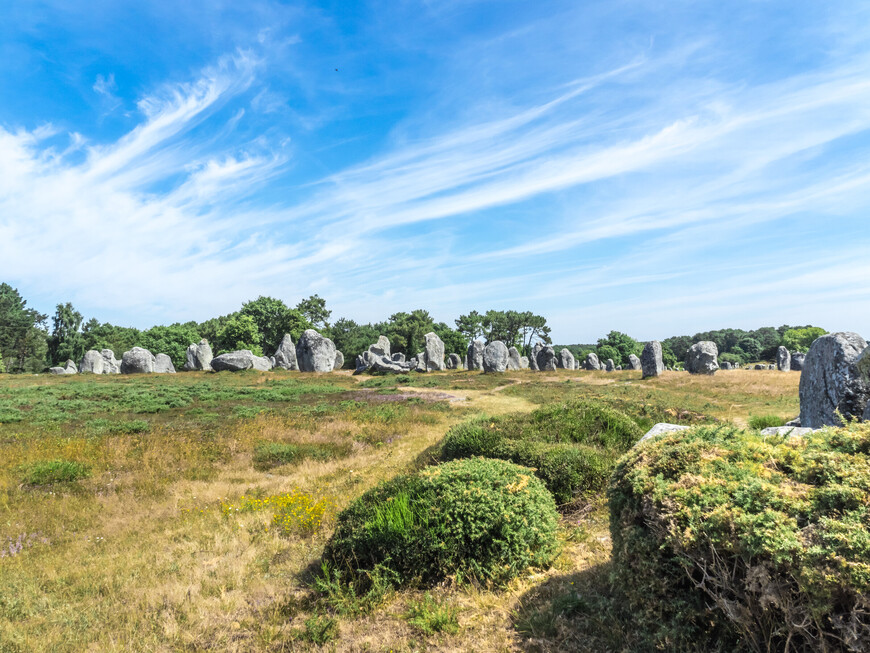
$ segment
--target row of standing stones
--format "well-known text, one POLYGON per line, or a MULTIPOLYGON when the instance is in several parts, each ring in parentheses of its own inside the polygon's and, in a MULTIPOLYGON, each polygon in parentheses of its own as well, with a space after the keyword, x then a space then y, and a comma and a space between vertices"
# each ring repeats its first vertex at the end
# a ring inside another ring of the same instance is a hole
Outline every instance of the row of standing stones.
MULTIPOLYGON (((784 347, 779 347, 776 365, 756 365, 756 369, 796 370, 802 372, 799 389, 801 413, 790 425, 813 429, 855 420, 870 421, 870 347, 859 334, 848 332, 825 334, 814 341, 807 354, 791 353, 784 347)), ((541 371, 572 369, 612 371, 622 369, 609 359, 602 363, 595 353, 589 353, 582 363, 566 348, 557 355, 553 347, 537 343, 530 357, 521 356, 518 350, 500 341, 487 343, 477 339, 469 345, 464 359, 454 352, 445 358, 445 343, 434 333, 427 333, 423 350, 408 361, 402 353, 391 353, 389 338, 382 336, 355 360, 355 373, 392 373, 441 371, 449 369, 481 370, 489 374, 526 369, 541 371)), ((305 331, 295 346, 290 335, 286 334, 272 357, 260 357, 246 349, 214 356, 207 340, 188 346, 184 371, 227 371, 283 369, 325 373, 344 366, 344 357, 331 340, 311 329, 305 331)), ((117 361, 111 349, 86 351, 78 366, 70 359, 65 366, 49 368, 52 374, 73 374, 80 372, 102 374, 176 373, 170 357, 162 353, 155 355, 146 349, 134 347, 117 361)), ((685 370, 690 373, 711 375, 720 369, 717 347, 712 341, 702 341, 689 347, 685 359, 685 370)), ((628 369, 642 371, 642 378, 657 377, 665 371, 660 342, 652 341, 645 344, 641 356, 630 355, 628 369)), ((723 362, 721 369, 734 369, 730 363, 723 362)))

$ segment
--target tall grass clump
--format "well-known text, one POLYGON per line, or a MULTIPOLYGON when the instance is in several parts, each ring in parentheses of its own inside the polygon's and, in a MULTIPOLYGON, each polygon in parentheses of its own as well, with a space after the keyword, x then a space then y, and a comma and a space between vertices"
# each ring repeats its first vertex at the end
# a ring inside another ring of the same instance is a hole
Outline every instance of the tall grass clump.
POLYGON ((615 582, 649 650, 770 651, 867 651, 870 631, 870 424, 826 430, 798 438, 762 437, 757 432, 708 427, 657 437, 631 450, 618 464, 609 494, 615 582))
POLYGON ((91 469, 89 465, 83 463, 61 459, 38 461, 19 467, 21 484, 34 486, 47 485, 57 483, 69 483, 90 477, 91 469))
POLYGON ((367 577, 389 575, 401 586, 425 586, 455 576, 488 584, 498 584, 516 576, 528 568, 549 566, 557 552, 556 530, 557 515, 552 497, 530 470, 504 461, 476 458, 449 462, 383 483, 362 495, 338 516, 335 532, 324 551, 324 562, 336 572, 364 589, 367 577))
POLYGON ((770 427, 776 427, 783 426, 786 420, 783 419, 775 415, 754 415, 749 418, 748 424, 751 429, 760 430, 770 427))
POLYGON ((479 456, 506 460, 535 469, 536 475, 543 481, 559 503, 566 503, 579 496, 594 494, 604 489, 618 458, 642 437, 643 432, 630 417, 609 407, 586 401, 574 401, 542 407, 527 415, 477 419, 457 426, 449 431, 442 444, 441 458, 447 460, 479 456))
POLYGON ((297 464, 306 459, 325 461, 346 456, 350 453, 351 447, 350 443, 295 443, 265 442, 261 441, 254 444, 253 461, 254 467, 260 471, 287 464, 297 464))

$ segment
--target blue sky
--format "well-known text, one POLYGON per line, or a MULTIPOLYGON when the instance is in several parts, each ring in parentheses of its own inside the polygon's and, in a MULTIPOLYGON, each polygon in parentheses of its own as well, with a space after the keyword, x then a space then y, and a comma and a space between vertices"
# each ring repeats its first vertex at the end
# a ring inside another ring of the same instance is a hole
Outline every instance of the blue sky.
POLYGON ((424 2, 98 1, 86 3, 8 0, 0 27, 0 278, 18 288, 31 304, 50 314, 58 301, 70 301, 88 317, 139 327, 227 314, 262 293, 293 303, 315 292, 326 298, 333 314, 369 322, 421 306, 445 322, 474 309, 529 309, 547 316, 557 342, 591 342, 613 328, 646 340, 716 328, 809 323, 870 334, 870 7, 857 2, 559 2, 445 0, 424 2))

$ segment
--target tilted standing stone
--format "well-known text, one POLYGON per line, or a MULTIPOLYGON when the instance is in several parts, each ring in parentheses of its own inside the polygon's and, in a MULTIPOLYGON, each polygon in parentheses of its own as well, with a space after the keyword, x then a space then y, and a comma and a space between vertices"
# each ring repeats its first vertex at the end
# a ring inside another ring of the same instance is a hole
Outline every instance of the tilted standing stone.
POLYGON ((324 373, 333 371, 336 357, 336 348, 333 342, 312 329, 308 329, 302 334, 296 347, 296 356, 300 371, 324 373))
POLYGON ((441 371, 445 370, 445 364, 444 360, 445 354, 445 345, 438 335, 433 332, 425 334, 425 352, 426 367, 427 371, 441 371))
POLYGON ((500 341, 493 341, 486 345, 483 355, 483 368, 485 373, 502 373, 507 370, 509 355, 508 349, 504 342, 500 341))
POLYGON ((275 367, 287 370, 299 370, 298 361, 296 351, 296 346, 293 342, 290 334, 285 334, 274 355, 275 361, 275 367))
POLYGON ((539 371, 539 369, 537 361, 538 355, 544 346, 542 342, 537 342, 532 349, 531 355, 529 358, 529 363, 530 369, 535 371, 539 371))
POLYGON ((601 364, 596 353, 590 351, 587 355, 585 363, 585 369, 590 371, 595 370, 601 370, 602 368, 601 364))
POLYGON ((662 356, 662 347, 660 341, 651 341, 646 343, 642 352, 641 359, 642 378, 654 377, 660 375, 665 369, 662 356))
POLYGON ((791 356, 788 350, 783 346, 779 346, 777 350, 777 359, 776 366, 779 371, 783 371, 786 372, 791 370, 791 356))
POLYGON ((466 368, 469 370, 483 370, 483 355, 485 346, 483 341, 478 339, 469 344, 467 354, 467 364, 466 368))
POLYGON ((147 373, 153 373, 156 361, 155 357, 151 352, 146 349, 138 347, 134 347, 129 351, 125 352, 122 357, 121 366, 120 370, 122 374, 147 373))
POLYGON ((377 342, 369 347, 368 351, 369 351, 378 356, 385 356, 390 359, 391 355, 391 344, 388 338, 384 335, 380 335, 377 342))
POLYGON ((334 369, 342 369, 344 365, 345 361, 344 356, 342 352, 337 350, 336 353, 334 365, 334 369))
POLYGON ((630 354, 628 358, 628 365, 629 369, 634 370, 641 370, 641 360, 634 354, 630 354))
POLYGON ((553 347, 548 345, 543 347, 539 352, 537 358, 537 364, 539 371, 555 371, 557 368, 556 359, 556 355, 553 347))
POLYGON ((519 352, 516 348, 512 346, 508 350, 508 359, 507 368, 510 370, 518 370, 523 369, 522 364, 522 358, 519 352))
POLYGON ((692 374, 696 374, 713 375, 719 368, 717 359, 718 355, 718 350, 716 344, 710 341, 701 341, 691 346, 687 352, 685 360, 685 370, 692 374))
POLYGON ((175 374, 176 371, 170 357, 163 353, 158 353, 155 358, 154 373, 166 373, 175 374))
POLYGON ((567 348, 563 348, 560 352, 558 362, 560 367, 564 369, 573 370, 575 366, 574 356, 567 348))
POLYGON ((865 340, 858 334, 850 332, 838 332, 824 335, 815 340, 805 358, 799 386, 800 408, 800 423, 801 427, 818 428, 830 425, 842 425, 836 411, 847 421, 864 417, 870 394, 870 351, 865 340))

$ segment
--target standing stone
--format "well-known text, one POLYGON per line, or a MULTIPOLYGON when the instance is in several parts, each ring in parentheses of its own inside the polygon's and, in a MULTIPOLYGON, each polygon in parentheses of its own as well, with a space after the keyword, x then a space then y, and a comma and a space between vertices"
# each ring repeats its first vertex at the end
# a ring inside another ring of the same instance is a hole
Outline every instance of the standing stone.
POLYGON ((629 369, 634 370, 642 370, 641 361, 635 354, 630 354, 628 358, 629 362, 629 369))
POLYGON ((867 343, 859 334, 848 332, 824 334, 813 342, 805 358, 799 386, 800 408, 800 423, 802 427, 819 428, 829 425, 841 425, 841 420, 836 411, 847 421, 864 417, 870 396, 870 354, 867 350, 867 343))
POLYGON ((767 365, 763 364, 756 364, 754 367, 755 370, 765 370, 767 369, 767 365))
POLYGON ((336 348, 333 342, 312 329, 308 329, 302 334, 296 347, 297 362, 300 370, 304 372, 314 372, 323 373, 330 372, 334 369, 336 354, 336 348))
POLYGON ((344 365, 345 361, 344 356, 342 352, 337 350, 336 352, 334 365, 334 369, 342 369, 344 365))
POLYGON ((788 350, 783 346, 779 346, 777 351, 776 366, 777 370, 786 372, 791 370, 791 356, 788 350))
POLYGON ((438 335, 433 332, 425 334, 425 362, 427 371, 441 371, 445 370, 445 364, 444 360, 445 354, 445 345, 438 335))
POLYGON ((186 360, 183 369, 186 371, 211 371, 211 362, 214 356, 211 348, 207 340, 204 338, 198 343, 189 345, 186 351, 186 360))
POLYGON ((537 361, 538 355, 544 346, 542 342, 537 342, 533 348, 529 360, 530 369, 535 371, 539 371, 539 369, 537 361))
POLYGON ((485 346, 483 341, 478 339, 469 344, 467 352, 467 362, 466 369, 471 370, 483 370, 483 355, 485 346))
POLYGON ((462 360, 460 356, 455 353, 451 353, 448 357, 446 363, 447 369, 459 369, 462 364, 462 360))
POLYGON ((138 347, 134 347, 129 351, 125 352, 122 357, 120 372, 123 374, 146 373, 153 373, 156 361, 155 357, 151 352, 146 349, 138 347))
POLYGON ((88 350, 83 356, 79 365, 81 373, 104 374, 104 359, 100 352, 93 350, 88 350))
POLYGON ((253 356, 252 367, 253 369, 261 371, 271 371, 273 367, 272 361, 269 357, 261 356, 253 356))
POLYGON ((508 359, 507 368, 510 370, 518 370, 523 369, 522 364, 522 358, 519 352, 516 348, 512 346, 508 350, 508 359))
POLYGON ((504 373, 507 369, 509 357, 509 352, 507 347, 503 341, 494 341, 485 346, 483 357, 483 368, 485 373, 504 373))
POLYGON ((529 369, 530 367, 530 361, 529 357, 524 356, 520 356, 520 369, 529 369))
POLYGON ((733 364, 728 361, 724 361, 720 364, 720 368, 724 370, 730 370, 732 369, 732 365, 733 364))
POLYGON ((806 356, 806 354, 798 352, 793 352, 791 355, 791 371, 801 371, 803 367, 806 356))
POLYGON ((296 349, 290 334, 285 334, 274 355, 275 361, 275 367, 287 370, 299 370, 296 349))
POLYGON ((415 371, 422 373, 426 373, 428 370, 426 363, 425 352, 420 352, 412 359, 412 363, 414 363, 414 367, 415 371))
POLYGON ((611 372, 615 370, 614 361, 611 359, 607 359, 605 365, 605 369, 607 372, 611 372))
POLYGON ((585 369, 590 371, 595 370, 601 370, 602 366, 598 358, 597 354, 593 352, 588 352, 585 363, 585 369))
POLYGON ((65 374, 78 374, 78 368, 74 361, 68 359, 65 364, 64 368, 65 370, 65 374))
POLYGON ((176 371, 170 357, 163 353, 158 353, 155 358, 154 373, 166 373, 175 374, 176 371))
POLYGON ((213 358, 211 362, 211 366, 214 371, 230 371, 234 372, 252 369, 263 371, 269 371, 272 367, 270 360, 268 358, 254 355, 250 350, 240 350, 222 354, 213 358))
POLYGON ((777 367, 773 364, 769 364, 767 367, 768 370, 775 370, 776 368, 777 367))
POLYGON ((390 359, 391 355, 391 344, 389 340, 386 336, 380 335, 377 342, 369 347, 368 351, 378 356, 385 356, 390 359))
POLYGON ((104 361, 103 366, 103 374, 120 374, 120 370, 121 362, 116 359, 113 350, 108 348, 100 351, 104 361))
POLYGON ((685 366, 686 371, 692 374, 698 374, 713 375, 719 368, 717 359, 718 355, 718 350, 716 344, 710 341, 701 341, 692 345, 686 353, 685 366))
POLYGON ((546 345, 539 352, 536 360, 539 371, 554 371, 557 369, 556 356, 555 352, 552 346, 546 345))
POLYGON ((574 356, 567 348, 563 348, 559 354, 558 363, 560 368, 566 369, 573 370, 575 366, 574 356))

